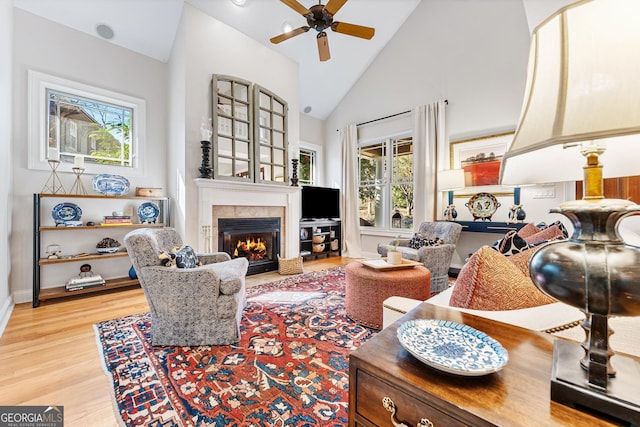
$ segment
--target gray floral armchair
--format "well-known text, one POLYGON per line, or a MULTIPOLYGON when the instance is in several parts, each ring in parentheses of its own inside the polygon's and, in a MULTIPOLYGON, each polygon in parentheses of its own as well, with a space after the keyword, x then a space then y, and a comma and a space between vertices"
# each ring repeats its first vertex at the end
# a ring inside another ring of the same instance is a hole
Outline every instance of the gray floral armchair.
POLYGON ((164 251, 170 251, 183 244, 181 237, 174 228, 147 228, 135 230, 127 234, 124 239, 125 245, 149 305, 151 313, 152 341, 153 346, 178 346, 221 345, 234 343, 240 340, 239 326, 245 303, 245 278, 249 262, 244 258, 231 259, 227 253, 198 254, 198 260, 203 264, 194 268, 175 268, 163 266, 159 254, 164 251))
POLYGON ((437 221, 435 222, 422 222, 417 233, 421 239, 428 240, 440 239, 444 242, 436 246, 424 246, 418 249, 410 248, 410 239, 397 239, 387 244, 379 244, 377 248, 378 253, 383 257, 387 257, 387 252, 393 248, 395 241, 398 241, 397 248, 402 254, 402 258, 420 262, 431 272, 431 283, 430 292, 435 293, 443 291, 448 287, 448 272, 456 245, 462 230, 462 226, 454 222, 444 221, 437 221))

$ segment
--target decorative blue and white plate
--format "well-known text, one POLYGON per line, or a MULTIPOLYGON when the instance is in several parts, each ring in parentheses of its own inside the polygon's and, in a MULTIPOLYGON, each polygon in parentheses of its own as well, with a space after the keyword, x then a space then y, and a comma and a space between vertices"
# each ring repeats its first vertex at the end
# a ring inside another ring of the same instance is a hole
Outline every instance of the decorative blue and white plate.
POLYGON ((52 212, 52 216, 56 223, 57 224, 65 223, 67 221, 79 221, 82 215, 82 211, 80 207, 73 203, 67 202, 63 202, 58 204, 53 207, 52 212))
POLYGON ((155 223, 158 217, 160 212, 159 207, 155 203, 149 202, 144 202, 139 206, 137 211, 139 219, 141 223, 155 223))
POLYGON ((92 181, 92 186, 93 190, 101 194, 111 196, 120 196, 125 195, 129 192, 130 186, 128 179, 119 175, 101 174, 95 176, 92 181))
POLYGON ((448 373, 465 376, 480 376, 499 371, 508 362, 508 353, 500 343, 486 334, 471 327, 451 321, 432 319, 416 319, 404 323, 398 328, 397 335, 402 346, 419 360, 429 366, 448 373))

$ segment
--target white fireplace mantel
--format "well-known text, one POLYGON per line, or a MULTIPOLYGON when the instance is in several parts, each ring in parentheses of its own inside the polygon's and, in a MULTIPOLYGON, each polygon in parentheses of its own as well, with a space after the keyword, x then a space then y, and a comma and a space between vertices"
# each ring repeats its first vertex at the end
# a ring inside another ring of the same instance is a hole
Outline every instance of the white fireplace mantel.
MULTIPOLYGON (((198 222, 200 231, 204 225, 212 228, 212 214, 213 206, 267 206, 284 207, 285 212, 284 225, 284 256, 288 258, 297 256, 299 252, 300 188, 296 186, 262 184, 258 183, 217 180, 199 178, 194 180, 198 190, 198 222)), ((206 241, 203 234, 199 232, 199 247, 204 249, 206 241)))

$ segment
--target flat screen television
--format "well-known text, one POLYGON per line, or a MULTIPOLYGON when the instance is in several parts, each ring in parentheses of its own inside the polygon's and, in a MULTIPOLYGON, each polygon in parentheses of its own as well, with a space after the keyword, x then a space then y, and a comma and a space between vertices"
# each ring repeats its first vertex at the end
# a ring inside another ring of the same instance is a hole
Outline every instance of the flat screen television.
POLYGON ((303 186, 301 192, 301 217, 303 220, 322 219, 332 219, 340 217, 340 189, 311 186, 303 186))

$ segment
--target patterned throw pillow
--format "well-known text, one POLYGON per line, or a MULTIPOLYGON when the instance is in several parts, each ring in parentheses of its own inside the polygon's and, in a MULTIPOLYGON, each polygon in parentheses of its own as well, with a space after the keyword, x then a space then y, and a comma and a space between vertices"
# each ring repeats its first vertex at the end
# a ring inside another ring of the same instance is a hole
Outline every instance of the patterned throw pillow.
POLYGON ((525 238, 526 238, 540 231, 540 229, 532 223, 527 223, 524 227, 520 228, 517 232, 520 237, 525 238))
POLYGON ((519 253, 528 249, 531 247, 524 238, 523 238, 514 230, 510 230, 512 231, 507 232, 504 237, 493 244, 491 248, 507 256, 519 253))
POLYGON ((462 268, 457 279, 450 298, 450 305, 454 307, 482 310, 509 310, 525 308, 548 304, 556 301, 541 292, 533 283, 531 279, 506 257, 488 246, 482 246, 469 260, 462 268))
POLYGON ((555 240, 568 238, 568 233, 565 227, 559 220, 551 225, 541 223, 536 226, 532 224, 527 224, 518 231, 513 230, 506 233, 504 237, 493 244, 491 247, 506 256, 511 256, 520 253, 529 249, 555 240))
POLYGON ((540 231, 532 235, 525 237, 527 243, 535 245, 547 241, 551 241, 559 239, 567 239, 569 236, 568 232, 565 226, 559 221, 557 221, 552 224, 548 226, 544 225, 540 226, 539 224, 540 231))
POLYGON ((444 240, 439 238, 429 239, 420 235, 420 234, 415 233, 409 242, 409 246, 414 249, 419 249, 425 246, 438 246, 444 243, 444 240))
POLYGON ((162 252, 159 256, 164 266, 182 268, 194 268, 200 264, 194 249, 191 246, 186 245, 174 248, 172 251, 166 252, 162 252))

